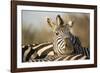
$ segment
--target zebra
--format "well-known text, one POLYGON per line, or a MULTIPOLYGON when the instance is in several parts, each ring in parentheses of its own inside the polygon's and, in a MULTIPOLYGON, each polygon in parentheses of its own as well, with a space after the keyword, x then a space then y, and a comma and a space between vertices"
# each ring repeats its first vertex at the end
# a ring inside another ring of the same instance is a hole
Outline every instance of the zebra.
POLYGON ((73 55, 76 54, 74 55, 82 54, 87 56, 87 58, 90 58, 90 55, 89 48, 85 48, 82 46, 80 41, 78 37, 72 34, 71 31, 70 31, 73 25, 73 21, 69 21, 66 25, 60 15, 57 15, 56 20, 56 24, 53 22, 52 22, 50 18, 47 18, 47 22, 49 26, 50 26, 52 30, 55 34, 54 35, 54 39, 53 43, 54 47, 53 48, 56 55, 73 55))
POLYGON ((54 55, 53 44, 54 43, 40 43, 42 44, 37 44, 23 45, 22 48, 22 59, 23 57, 22 62, 28 62, 26 61, 31 62, 37 62, 50 61, 60 61, 63 60, 61 61, 70 60, 78 60, 87 59, 87 56, 82 54, 78 54, 68 55, 63 55, 57 56, 59 55, 54 55))
POLYGON ((42 59, 49 55, 54 55, 53 48, 53 44, 49 42, 44 43, 34 44, 22 45, 22 62, 26 62, 30 60, 30 58, 35 59, 42 59))
POLYGON ((47 22, 48 24, 51 28, 55 34, 54 35, 54 40, 51 44, 51 42, 47 43, 49 42, 39 44, 35 44, 27 45, 22 46, 22 61, 24 62, 29 61, 33 62, 46 61, 53 61, 68 60, 74 60, 85 59, 89 59, 90 57, 90 52, 89 48, 82 47, 81 43, 78 37, 72 34, 70 30, 70 29, 73 25, 73 23, 71 20, 68 24, 64 24, 64 22, 60 15, 57 15, 56 19, 56 23, 58 24, 56 24, 52 22, 51 22, 50 18, 47 18, 47 22))

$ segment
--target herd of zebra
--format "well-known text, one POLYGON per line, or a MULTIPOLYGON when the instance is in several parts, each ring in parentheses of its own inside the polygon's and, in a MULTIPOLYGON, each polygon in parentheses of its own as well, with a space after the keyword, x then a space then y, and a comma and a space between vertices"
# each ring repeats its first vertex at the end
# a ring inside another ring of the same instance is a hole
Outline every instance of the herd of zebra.
POLYGON ((90 49, 88 48, 86 48, 82 46, 80 41, 79 38, 71 33, 70 29, 73 25, 73 22, 72 21, 68 22, 70 23, 64 24, 64 22, 60 15, 57 15, 56 20, 56 24, 51 21, 50 18, 47 18, 47 22, 48 24, 51 28, 55 34, 54 35, 54 41, 52 42, 47 42, 38 44, 34 44, 22 45, 22 62, 35 62, 50 61, 60 61, 75 60, 82 60, 89 59, 90 57, 90 49))

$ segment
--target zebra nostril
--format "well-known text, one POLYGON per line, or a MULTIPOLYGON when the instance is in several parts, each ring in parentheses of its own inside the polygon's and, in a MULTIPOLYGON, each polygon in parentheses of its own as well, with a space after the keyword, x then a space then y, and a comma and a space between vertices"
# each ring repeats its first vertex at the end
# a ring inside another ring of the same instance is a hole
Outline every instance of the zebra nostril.
POLYGON ((56 31, 56 35, 59 35, 58 31, 57 33, 56 31))

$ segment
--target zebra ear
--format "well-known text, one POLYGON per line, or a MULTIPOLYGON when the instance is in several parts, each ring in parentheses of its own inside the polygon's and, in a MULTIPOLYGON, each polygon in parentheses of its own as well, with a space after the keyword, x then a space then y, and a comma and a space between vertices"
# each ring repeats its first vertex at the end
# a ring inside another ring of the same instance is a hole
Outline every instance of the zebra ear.
POLYGON ((57 25, 60 26, 58 25, 62 26, 64 23, 63 19, 59 16, 61 15, 57 15, 56 20, 57 25))
POLYGON ((52 29, 52 26, 50 18, 47 18, 47 22, 48 24, 52 29))
POLYGON ((73 25, 73 21, 69 21, 68 23, 69 27, 72 27, 73 25))
POLYGON ((55 32, 56 26, 53 22, 51 22, 50 18, 47 18, 47 22, 48 24, 51 28, 53 32, 55 32))

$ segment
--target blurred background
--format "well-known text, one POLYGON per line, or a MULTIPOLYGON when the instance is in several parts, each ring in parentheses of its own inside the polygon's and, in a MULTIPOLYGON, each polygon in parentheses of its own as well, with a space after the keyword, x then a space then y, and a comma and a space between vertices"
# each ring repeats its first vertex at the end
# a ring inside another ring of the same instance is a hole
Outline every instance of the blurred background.
POLYGON ((53 42, 53 37, 54 33, 53 32, 47 23, 47 17, 50 17, 55 24, 56 22, 56 17, 58 14, 61 15, 62 19, 63 17, 64 23, 68 23, 68 21, 72 20, 74 23, 73 28, 72 26, 71 31, 74 35, 78 36, 81 42, 84 47, 88 47, 89 49, 89 31, 90 27, 89 29, 90 23, 90 15, 87 13, 77 13, 73 12, 75 13, 61 12, 50 12, 36 11, 22 10, 22 44, 29 44, 38 43, 49 42, 53 42))

